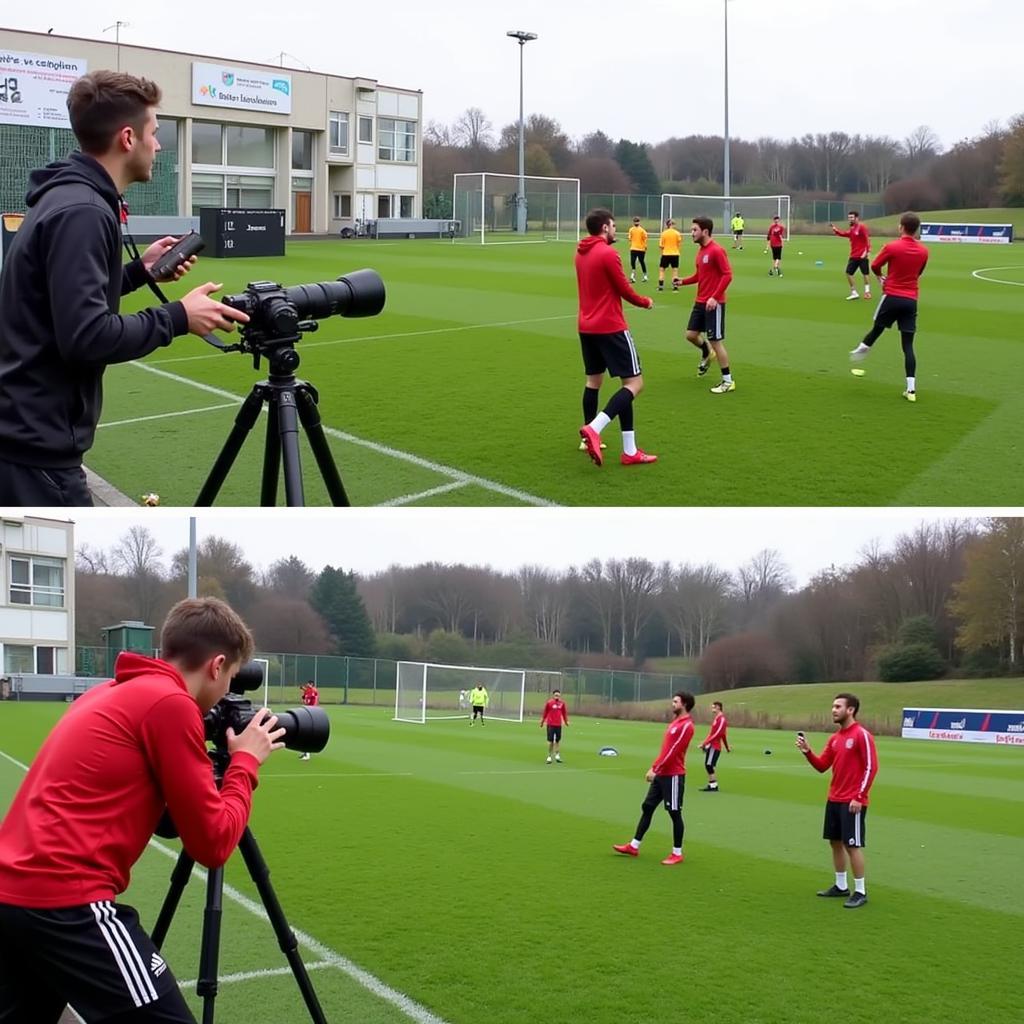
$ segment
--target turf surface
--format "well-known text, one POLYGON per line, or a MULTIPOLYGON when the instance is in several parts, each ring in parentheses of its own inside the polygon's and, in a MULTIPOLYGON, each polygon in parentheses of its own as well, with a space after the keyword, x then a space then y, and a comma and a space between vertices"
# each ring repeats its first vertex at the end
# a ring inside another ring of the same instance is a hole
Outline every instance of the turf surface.
MULTIPOLYGON (((879 340, 860 378, 851 375, 847 354, 869 328, 876 302, 845 302, 845 239, 797 238, 786 247, 783 279, 768 278, 769 261, 754 238, 741 253, 730 251, 736 278, 729 292, 727 342, 737 391, 723 396, 709 394, 718 372, 696 378, 697 351, 681 339, 695 290, 655 293, 653 281, 638 288, 655 296, 656 309, 626 311, 642 358, 646 388, 636 404, 637 443, 660 457, 658 465, 621 467, 617 425, 607 430, 607 463, 599 471, 577 448, 582 388, 571 243, 467 246, 432 240, 389 242, 296 242, 277 260, 205 260, 191 276, 189 286, 214 278, 230 293, 259 278, 294 284, 325 280, 367 265, 381 272, 389 293, 384 314, 364 321, 329 319, 299 344, 300 372, 320 390, 320 407, 350 499, 356 504, 797 505, 1020 505, 1020 423, 1022 417, 1024 262, 1013 247, 936 246, 923 285, 918 340, 918 403, 903 402, 903 361, 895 331, 879 340)), ((247 357, 219 354, 191 337, 138 362, 109 370, 103 421, 87 464, 131 497, 157 491, 163 504, 191 504, 250 386, 261 378, 247 357)), ((260 422, 220 495, 219 504, 258 504, 263 426, 260 422)), ((325 503, 326 495, 306 452, 307 503, 325 503)), ((148 304, 147 293, 135 293, 125 306, 148 304)))
MULTIPOLYGON (((1024 922, 1024 770, 1019 749, 878 739, 880 768, 868 821, 868 907, 853 913, 813 895, 832 881, 828 847, 819 837, 826 784, 795 752, 789 733, 734 729, 733 750, 719 765, 722 793, 702 794, 699 756, 693 756, 686 800, 686 863, 674 869, 659 865, 669 846, 668 818, 660 810, 637 861, 615 856, 609 847, 631 836, 662 725, 579 719, 565 731, 564 765, 544 765, 545 745, 536 721, 471 728, 464 722, 400 725, 377 709, 331 708, 333 734, 326 752, 302 763, 294 752, 276 753, 261 775, 252 821, 290 923, 311 938, 301 947, 330 1021, 392 1022, 411 1018, 351 980, 339 965, 345 956, 440 1020, 454 1024, 517 1024, 554 1018, 598 1023, 720 1020, 748 1024, 809 1024, 837 1015, 857 1024, 894 1020, 911 1024, 1017 1020, 1024 973, 1017 942, 1024 922), (606 743, 620 750, 616 759, 596 755, 606 743)), ((291 976, 262 973, 285 966, 265 923, 230 899, 225 914, 217 1020, 224 1024, 307 1020, 291 976)), ((27 764, 62 709, 54 704, 1 707, 0 807, 5 807, 23 773, 10 757, 27 764)), ((195 982, 203 888, 194 881, 172 929, 166 954, 180 981, 195 982)), ((144 855, 127 896, 150 927, 166 885, 171 861, 156 851, 144 855)), ((235 856, 227 869, 228 882, 250 898, 255 889, 235 856)), ((809 739, 820 750, 824 733, 809 739)))

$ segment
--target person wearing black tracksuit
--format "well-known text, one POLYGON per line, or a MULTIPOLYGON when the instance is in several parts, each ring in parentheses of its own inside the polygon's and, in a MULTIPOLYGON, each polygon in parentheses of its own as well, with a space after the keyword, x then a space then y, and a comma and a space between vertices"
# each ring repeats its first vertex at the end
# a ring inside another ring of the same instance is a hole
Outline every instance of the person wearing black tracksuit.
MULTIPOLYGON (((93 442, 102 407, 102 381, 106 366, 141 358, 182 335, 231 328, 230 320, 245 317, 208 297, 218 286, 205 284, 179 300, 129 315, 119 315, 120 297, 151 281, 150 268, 177 240, 168 236, 154 243, 135 261, 122 265, 122 193, 133 181, 149 181, 159 144, 156 138, 159 88, 147 80, 109 71, 96 71, 76 81, 68 96, 69 117, 83 151, 31 173, 25 218, 6 255, 0 275, 0 506, 64 506, 92 504, 81 462, 93 442)), ((173 273, 176 280, 189 270, 194 259, 173 273)))

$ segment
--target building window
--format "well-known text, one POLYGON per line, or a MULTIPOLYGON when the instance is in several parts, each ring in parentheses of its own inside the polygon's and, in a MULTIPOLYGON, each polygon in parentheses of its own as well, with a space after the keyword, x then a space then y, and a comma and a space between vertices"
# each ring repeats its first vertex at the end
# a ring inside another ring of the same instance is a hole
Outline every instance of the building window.
POLYGON ((58 559, 21 557, 11 556, 10 561, 10 604, 64 608, 64 561, 58 559))
POLYGON ((274 130, 269 128, 232 125, 226 125, 225 129, 226 145, 226 165, 234 167, 272 168, 276 166, 274 150, 274 130))
POLYGON ((313 133, 306 131, 292 130, 292 160, 291 165, 293 170, 311 170, 313 155, 313 133))
POLYGON ((400 197, 400 209, 399 216, 402 218, 412 218, 414 215, 414 205, 415 197, 410 195, 404 195, 400 197))
POLYGON ((194 172, 192 176, 192 216, 198 216, 200 209, 206 207, 220 208, 225 206, 224 191, 224 175, 194 172))
POLYGON ((332 111, 330 115, 329 130, 329 145, 331 153, 348 153, 349 147, 349 113, 332 111))
POLYGON ((350 193, 333 194, 333 215, 334 219, 348 219, 352 217, 352 197, 350 193))
POLYGON ((226 204, 228 208, 272 208, 273 202, 274 178, 254 175, 228 175, 226 179, 226 204))
POLYGON ((196 164, 219 165, 223 164, 223 142, 221 125, 198 121, 194 121, 192 125, 192 162, 196 164))
POLYGON ((55 674, 63 675, 68 673, 68 649, 63 647, 43 646, 33 647, 29 645, 4 644, 3 668, 4 674, 20 674, 24 673, 55 674))
POLYGON ((377 202, 377 218, 390 218, 392 207, 392 197, 386 194, 378 195, 377 202))
POLYGON ((373 143, 373 121, 372 117, 366 116, 360 116, 358 124, 358 137, 360 143, 373 143))
POLYGON ((378 128, 378 159, 382 161, 415 162, 416 156, 416 122, 387 118, 380 118, 378 128))

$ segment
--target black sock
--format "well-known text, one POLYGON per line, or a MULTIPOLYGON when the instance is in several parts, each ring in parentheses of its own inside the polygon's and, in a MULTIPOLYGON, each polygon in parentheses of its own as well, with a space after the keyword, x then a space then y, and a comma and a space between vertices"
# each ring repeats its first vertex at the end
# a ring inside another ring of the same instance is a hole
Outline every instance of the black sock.
POLYGON ((621 416, 624 410, 630 409, 634 398, 633 394, 628 388, 622 387, 613 395, 603 411, 611 419, 615 419, 616 416, 621 416))
POLYGON ((710 352, 710 345, 705 341, 701 341, 701 349, 702 357, 705 361, 709 358, 710 352))
POLYGON ((599 389, 591 388, 587 385, 584 390, 582 403, 584 424, 590 424, 598 414, 599 389))
POLYGON ((878 338, 883 334, 885 329, 876 323, 863 339, 862 344, 870 348, 878 338))
POLYGON ((634 427, 633 410, 633 403, 630 401, 619 410, 619 419, 620 427, 623 432, 629 431, 633 431, 634 427))

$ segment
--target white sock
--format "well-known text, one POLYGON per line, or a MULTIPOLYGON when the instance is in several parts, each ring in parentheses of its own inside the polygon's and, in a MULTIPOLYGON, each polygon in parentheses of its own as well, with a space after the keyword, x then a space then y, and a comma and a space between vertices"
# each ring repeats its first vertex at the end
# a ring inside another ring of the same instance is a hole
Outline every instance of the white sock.
POLYGON ((604 412, 600 412, 595 418, 590 425, 599 435, 603 430, 611 421, 609 417, 604 412))
POLYGON ((710 781, 708 786, 712 789, 717 789, 718 785, 717 781, 710 781))
POLYGON ((682 847, 673 847, 673 855, 680 856, 682 855, 682 847))
POLYGON ((634 838, 630 841, 630 845, 635 849, 639 849, 640 845, 640 841, 634 838))
POLYGON ((870 351, 870 347, 861 342, 854 351, 857 352, 866 352, 870 351))
POLYGON ((723 373, 723 381, 727 383, 731 383, 732 381, 731 373, 723 373))
POLYGON ((847 889, 847 873, 844 871, 835 873, 835 883, 838 889, 847 889))
POLYGON ((915 392, 915 383, 916 377, 906 377, 907 383, 907 392, 915 392))
POLYGON ((631 456, 637 454, 637 447, 635 441, 635 431, 622 431, 622 442, 624 454, 631 456))
POLYGON ((866 895, 865 880, 864 878, 855 878, 854 880, 855 888, 855 892, 866 895))

